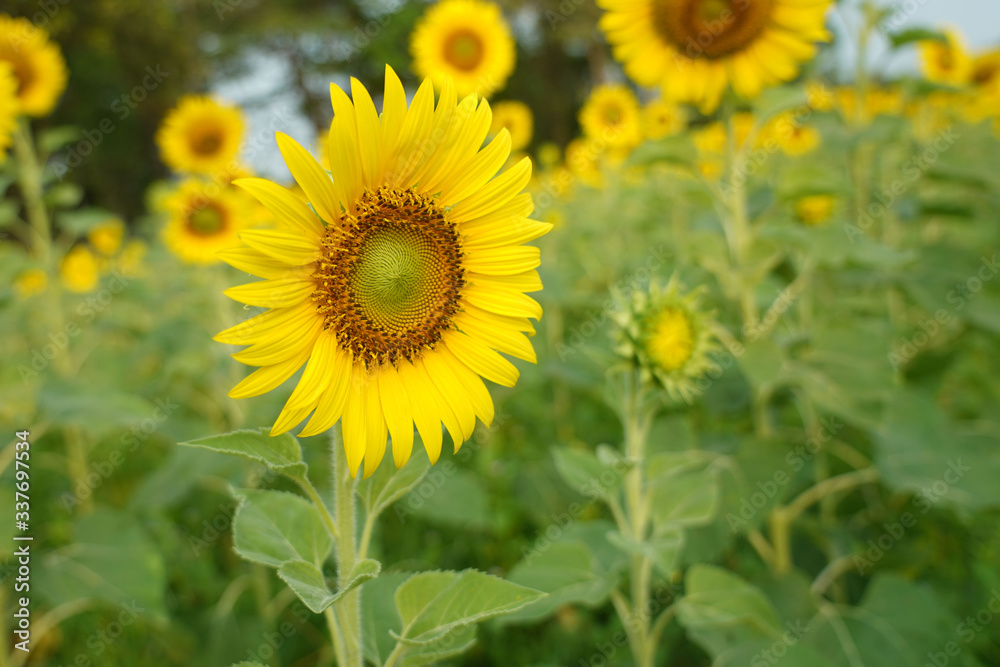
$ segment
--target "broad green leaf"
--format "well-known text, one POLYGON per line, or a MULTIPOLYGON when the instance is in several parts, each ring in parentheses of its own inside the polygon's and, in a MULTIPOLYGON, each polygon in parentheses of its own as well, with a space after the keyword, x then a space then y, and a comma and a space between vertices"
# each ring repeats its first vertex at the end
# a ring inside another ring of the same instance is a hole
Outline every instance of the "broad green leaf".
POLYGON ((308 468, 303 461, 300 446, 296 438, 288 433, 273 437, 269 435, 267 428, 258 430, 240 430, 225 434, 206 437, 186 442, 178 443, 185 446, 198 447, 242 457, 265 464, 272 469, 295 478, 304 478, 308 468))
POLYGON ((1000 486, 996 482, 1000 473, 1000 449, 996 445, 997 435, 985 430, 979 433, 967 432, 947 418, 932 399, 913 391, 899 390, 888 407, 882 424, 876 434, 876 464, 885 482, 891 488, 912 491, 917 495, 912 504, 922 513, 941 502, 973 508, 1000 505, 1000 486))
POLYGON ((413 576, 396 591, 395 600, 403 624, 399 640, 411 645, 428 644, 457 629, 515 611, 540 598, 546 594, 475 570, 466 570, 461 572, 441 571, 421 573, 413 576))
POLYGON ((710 455, 698 450, 686 450, 682 451, 669 451, 656 454, 650 457, 646 465, 646 476, 651 482, 668 478, 704 468, 710 461, 710 455))
POLYGON ((720 497, 719 486, 715 474, 709 471, 694 471, 659 480, 651 488, 653 520, 658 527, 702 525, 711 521, 718 509, 720 497))
POLYGON ((783 631, 781 623, 772 605, 760 590, 724 569, 709 565, 697 564, 688 569, 685 579, 686 594, 677 604, 678 620, 685 628, 692 639, 701 645, 713 656, 718 656, 740 644, 749 641, 777 639, 783 631))
POLYGON ((617 582, 616 577, 608 575, 583 541, 564 540, 548 544, 544 550, 530 554, 513 568, 508 577, 511 582, 549 594, 502 619, 503 623, 533 621, 548 617, 564 604, 580 604, 590 607, 596 607, 604 602, 617 582))
POLYGON ((256 661, 250 662, 252 661, 242 661, 238 663, 234 663, 231 667, 267 667, 256 661))
POLYGON ((625 553, 648 557, 663 577, 668 578, 673 574, 677 567, 678 558, 685 542, 684 532, 678 528, 674 527, 667 529, 663 534, 652 536, 647 541, 639 542, 623 535, 618 531, 610 531, 607 537, 609 541, 625 553))
POLYGON ((295 494, 269 490, 240 490, 235 493, 242 499, 234 522, 234 540, 237 553, 247 559, 277 568, 287 560, 303 560, 319 566, 325 561, 332 545, 332 539, 317 509, 307 500, 295 494))
POLYGON ((403 630, 395 602, 395 591, 413 574, 404 572, 391 572, 381 574, 361 588, 362 610, 362 636, 364 657, 379 667, 392 651, 396 644, 393 635, 397 635, 403 630))
POLYGON ((292 560, 282 563, 278 570, 278 574, 310 609, 315 613, 321 613, 345 594, 365 582, 377 576, 381 568, 380 563, 371 559, 365 559, 357 564, 350 573, 347 584, 335 593, 329 590, 322 572, 318 566, 302 560, 292 560))
POLYGON ((418 646, 408 646, 400 662, 403 667, 420 667, 424 665, 436 664, 467 651, 476 642, 476 625, 459 626, 430 644, 418 646))
POLYGON ((968 645, 972 634, 970 623, 963 624, 928 584, 911 583, 892 573, 873 576, 859 607, 835 607, 827 604, 822 613, 817 615, 803 642, 823 655, 836 667, 851 667, 859 663, 867 665, 903 665, 946 664, 950 667, 972 667, 981 665, 968 645))
POLYGON ((165 616, 163 596, 167 586, 164 559, 159 549, 146 535, 141 525, 132 516, 112 509, 98 508, 92 514, 78 518, 74 522, 75 542, 43 553, 32 575, 31 590, 54 607, 67 602, 93 598, 120 605, 137 613, 149 613, 165 616))
POLYGON ((385 460, 371 477, 358 483, 357 490, 364 503, 369 515, 379 516, 385 509, 408 493, 420 483, 432 465, 423 453, 414 453, 410 460, 401 469, 396 469, 390 460, 385 460))
POLYGON ((590 452, 582 449, 563 447, 555 447, 553 452, 556 468, 566 483, 578 493, 588 497, 597 497, 608 498, 618 489, 622 480, 622 466, 606 465, 590 452))

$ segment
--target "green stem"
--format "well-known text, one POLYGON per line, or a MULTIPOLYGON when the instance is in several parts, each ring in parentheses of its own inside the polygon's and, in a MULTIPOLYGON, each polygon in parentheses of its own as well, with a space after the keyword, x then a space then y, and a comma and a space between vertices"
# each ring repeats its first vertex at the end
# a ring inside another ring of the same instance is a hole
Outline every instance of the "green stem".
POLYGON ((744 327, 757 323, 758 311, 754 295, 754 286, 748 274, 748 254, 751 243, 751 232, 747 202, 745 164, 745 149, 736 145, 735 115, 727 107, 728 123, 727 164, 728 192, 723 193, 727 213, 724 228, 736 277, 739 301, 744 327))
POLYGON ((348 662, 344 653, 344 643, 341 630, 338 623, 333 607, 329 607, 323 612, 332 638, 334 653, 337 665, 343 665, 348 662))
POLYGON ((36 154, 29 124, 26 118, 23 118, 18 129, 14 134, 14 149, 18 163, 18 179, 28 218, 33 234, 32 251, 48 266, 51 254, 51 228, 47 210, 43 200, 42 177, 41 165, 36 154))
MULTIPOLYGON (((645 395, 643 383, 638 373, 634 372, 626 376, 623 394, 622 413, 626 455, 631 465, 625 479, 626 513, 633 539, 640 543, 645 540, 649 521, 647 498, 643 487, 644 475, 645 449, 649 423, 644 411, 645 395)), ((636 662, 641 667, 652 667, 655 648, 648 645, 650 637, 648 612, 649 602, 649 583, 651 572, 651 562, 647 556, 635 555, 631 561, 631 589, 633 625, 630 637, 636 662)))
POLYGON ((326 527, 335 540, 340 538, 336 523, 325 503, 311 482, 307 477, 295 478, 300 486, 317 508, 326 527))
MULTIPOLYGON (((335 509, 336 523, 342 533, 336 543, 336 552, 339 588, 345 587, 357 560, 355 496, 355 480, 348 465, 341 429, 339 425, 331 430, 331 445, 333 460, 335 509)), ((343 660, 339 667, 359 667, 363 666, 361 646, 360 589, 359 586, 342 597, 336 604, 335 615, 342 633, 343 645, 343 660)))

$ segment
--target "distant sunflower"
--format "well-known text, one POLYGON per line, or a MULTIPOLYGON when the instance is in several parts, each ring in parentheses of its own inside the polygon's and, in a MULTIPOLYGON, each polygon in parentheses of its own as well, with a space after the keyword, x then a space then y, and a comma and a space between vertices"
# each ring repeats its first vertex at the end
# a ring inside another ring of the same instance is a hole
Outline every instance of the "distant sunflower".
POLYGON ((922 69, 927 80, 938 83, 960 85, 967 81, 971 69, 972 61, 962 42, 961 37, 956 31, 946 30, 943 40, 927 40, 920 43, 920 52, 922 69))
POLYGON ((68 75, 65 62, 58 46, 50 41, 47 32, 36 27, 26 19, 0 15, 0 60, 11 63, 14 76, 18 83, 17 93, 21 112, 36 117, 45 116, 53 110, 66 85, 68 75))
POLYGON ((100 264, 96 255, 86 245, 77 245, 67 252, 60 264, 60 274, 61 282, 67 290, 77 293, 86 293, 91 291, 98 285, 100 274, 100 264))
POLYGON ((642 110, 644 135, 649 139, 659 139, 677 134, 686 127, 686 116, 682 107, 662 100, 656 100, 647 104, 642 110))
POLYGON ((216 336, 219 342, 250 346, 233 357, 244 364, 261 367, 229 392, 235 398, 255 396, 276 388, 305 364, 305 370, 270 432, 277 436, 313 415, 300 435, 320 434, 341 419, 348 462, 353 475, 364 461, 364 476, 370 475, 382 460, 389 435, 395 464, 401 467, 411 455, 414 423, 432 462, 439 459, 443 422, 457 448, 472 435, 477 417, 490 425, 495 411, 482 377, 512 387, 520 374, 500 352, 533 362, 536 356, 524 332, 534 333, 528 318, 540 318, 541 307, 524 293, 541 290, 538 248, 521 245, 548 232, 552 225, 529 220, 533 199, 522 191, 530 179, 531 163, 527 158, 498 175, 510 152, 510 137, 504 129, 482 149, 491 123, 490 105, 472 95, 458 102, 455 87, 446 81, 435 109, 431 79, 425 79, 407 109, 406 94, 396 74, 387 66, 382 114, 378 113, 366 88, 352 78, 352 99, 336 85, 331 86, 334 115, 329 134, 332 174, 327 174, 310 154, 287 135, 278 134, 278 147, 309 204, 279 185, 258 178, 236 181, 276 215, 279 229, 242 232, 244 246, 221 254, 227 263, 265 279, 226 291, 230 298, 269 310, 216 336))
POLYGON ((823 19, 831 0, 598 0, 598 5, 607 10, 599 24, 629 76, 642 86, 660 86, 666 100, 697 104, 705 113, 714 110, 727 86, 744 98, 755 98, 764 87, 791 80, 797 75, 799 64, 815 56, 815 43, 829 40, 823 19))
POLYGON ((802 223, 808 226, 818 226, 823 224, 829 220, 834 210, 836 204, 836 200, 834 196, 827 194, 806 195, 796 200, 794 207, 797 216, 802 223))
POLYGON ((522 102, 514 100, 497 102, 492 105, 493 117, 489 135, 496 135, 502 129, 506 129, 510 133, 512 151, 517 151, 527 147, 531 140, 533 132, 533 119, 531 111, 527 105, 522 102))
POLYGON ((118 252, 121 247, 125 230, 124 222, 120 218, 112 217, 92 228, 87 235, 89 243, 100 252, 103 256, 111 256, 118 252))
POLYGON ((473 93, 486 97, 503 88, 514 67, 515 61, 515 45, 508 27, 497 5, 479 0, 446 0, 430 7, 414 28, 410 43, 414 71, 422 78, 430 78, 440 90, 446 79, 451 78, 460 97, 473 93))
POLYGON ((4 61, 0 61, 0 163, 6 159, 7 152, 12 142, 13 133, 17 131, 17 118, 19 107, 17 96, 17 81, 14 77, 11 65, 4 61))
POLYGON ((225 172, 235 160, 244 133, 244 119, 239 109, 201 96, 187 96, 165 117, 157 133, 156 137, 164 163, 176 171, 206 174, 225 172))
POLYGON ((975 56, 972 61, 969 74, 969 81, 979 93, 996 98, 1000 93, 1000 49, 994 49, 975 56))
POLYGON ((16 277, 13 282, 13 290, 15 294, 19 299, 23 300, 44 292, 48 284, 48 276, 45 271, 35 268, 23 272, 16 277))
POLYGON ((206 264, 220 261, 217 252, 240 245, 238 232, 246 226, 246 206, 240 193, 191 177, 182 183, 164 202, 170 217, 162 233, 167 247, 184 262, 196 264, 206 264))
POLYGON ((614 334, 616 350, 626 361, 640 369, 645 376, 660 385, 672 399, 690 402, 695 395, 695 381, 717 366, 710 354, 719 348, 712 330, 713 322, 710 314, 703 311, 699 304, 700 294, 697 290, 684 295, 676 279, 672 279, 666 286, 653 282, 648 291, 634 290, 629 301, 613 316, 618 326, 614 334))
POLYGON ((640 143, 642 136, 642 118, 638 100, 633 92, 623 84, 599 85, 593 90, 580 112, 580 123, 585 135, 590 138, 604 142, 611 148, 628 148, 640 143))

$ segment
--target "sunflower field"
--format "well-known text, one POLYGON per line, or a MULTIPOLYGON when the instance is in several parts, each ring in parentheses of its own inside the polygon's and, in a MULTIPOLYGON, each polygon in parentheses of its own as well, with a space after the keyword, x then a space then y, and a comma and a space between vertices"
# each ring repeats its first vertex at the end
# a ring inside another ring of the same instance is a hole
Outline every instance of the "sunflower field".
MULTIPOLYGON (((155 0, 5 0, 0 19, 0 565, 0 667, 416 667, 422 665, 565 667, 986 667, 1000 662, 1000 45, 976 46, 957 27, 923 19, 930 3, 863 0, 155 0)), ((981 2, 980 21, 998 25, 997 7, 981 2)))

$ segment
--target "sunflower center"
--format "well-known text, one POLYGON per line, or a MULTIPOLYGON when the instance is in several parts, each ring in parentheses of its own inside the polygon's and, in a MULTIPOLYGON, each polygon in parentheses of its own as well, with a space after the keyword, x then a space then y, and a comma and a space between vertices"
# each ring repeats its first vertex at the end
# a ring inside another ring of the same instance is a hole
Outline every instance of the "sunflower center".
POLYGON ((198 156, 208 156, 213 155, 218 152, 222 145, 222 138, 219 131, 215 129, 210 129, 196 136, 191 143, 192 149, 198 156))
POLYGON ((17 92, 19 96, 23 96, 32 86, 36 78, 35 71, 31 63, 27 58, 15 58, 8 61, 11 65, 14 76, 17 82, 17 92))
POLYGON ((466 71, 474 70, 482 60, 484 52, 484 46, 480 36, 471 30, 459 29, 454 32, 446 39, 444 47, 444 57, 450 64, 459 69, 466 71))
POLYGON ((744 49, 760 35, 770 18, 773 0, 653 0, 653 26, 660 36, 686 56, 693 59, 701 58, 716 59, 744 49))
POLYGON ((667 308, 658 315, 654 321, 648 345, 650 355, 654 361, 667 371, 673 371, 682 367, 690 358, 694 349, 694 334, 689 317, 682 310, 675 308, 667 308))
POLYGON ((210 236, 219 232, 225 225, 225 217, 222 211, 214 205, 210 204, 202 208, 197 209, 190 213, 187 220, 187 224, 190 231, 196 235, 205 236, 210 236))
POLYGON ((383 187, 365 193, 357 204, 357 215, 345 215, 340 225, 328 227, 322 242, 323 257, 314 276, 318 285, 313 297, 328 329, 335 331, 342 346, 353 351, 354 358, 372 367, 418 357, 423 350, 436 344, 458 310, 460 291, 465 285, 459 238, 454 226, 433 199, 410 190, 383 187))

